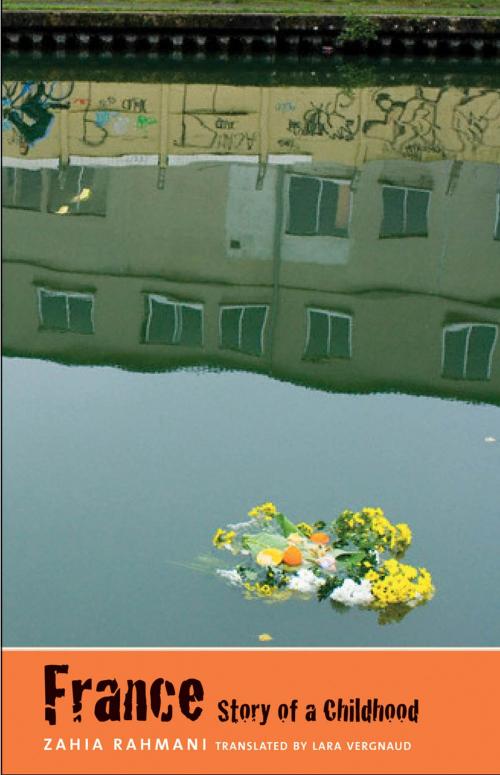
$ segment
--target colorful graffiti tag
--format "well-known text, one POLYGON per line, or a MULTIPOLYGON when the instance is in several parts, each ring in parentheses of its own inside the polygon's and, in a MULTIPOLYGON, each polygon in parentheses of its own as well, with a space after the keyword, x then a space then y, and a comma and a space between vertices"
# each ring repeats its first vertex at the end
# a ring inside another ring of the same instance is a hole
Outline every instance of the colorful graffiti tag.
POLYGON ((31 147, 47 136, 51 129, 55 118, 54 111, 70 109, 69 99, 74 89, 74 82, 61 82, 57 81, 45 82, 26 81, 22 82, 4 83, 2 87, 2 131, 15 129, 20 153, 25 156, 31 147))

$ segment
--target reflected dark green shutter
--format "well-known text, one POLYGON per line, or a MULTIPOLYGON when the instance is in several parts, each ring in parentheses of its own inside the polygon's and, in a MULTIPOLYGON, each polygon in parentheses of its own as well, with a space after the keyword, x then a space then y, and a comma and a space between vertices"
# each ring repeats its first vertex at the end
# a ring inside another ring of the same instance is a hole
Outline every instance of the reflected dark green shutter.
POLYGON ((465 378, 471 380, 487 380, 489 377, 489 367, 490 359, 496 336, 496 329, 492 326, 473 326, 470 333, 469 340, 465 378))
POLYGON ((331 333, 331 339, 330 354, 332 357, 343 358, 350 358, 350 330, 351 322, 348 317, 332 316, 330 323, 332 328, 331 333))
POLYGON ((428 233, 428 210, 430 195, 430 191, 384 186, 382 190, 383 202, 383 218, 380 230, 380 237, 425 237, 428 233))
POLYGON ((148 334, 148 342, 160 344, 173 344, 175 331, 175 308, 173 304, 166 304, 159 302, 154 299, 150 299, 150 314, 148 334))
POLYGON ((336 223, 336 218, 338 202, 338 191, 339 187, 336 183, 328 181, 323 181, 319 215, 318 235, 327 236, 337 236, 336 223))
POLYGON ((428 191, 413 190, 409 189, 407 193, 407 213, 406 236, 427 236, 428 231, 427 218, 429 199, 430 195, 428 191))
POLYGON ((31 170, 7 168, 2 168, 2 205, 7 208, 11 208, 37 211, 41 211, 42 183, 42 172, 39 170, 31 170))
POLYGON ((202 346, 202 310, 197 308, 184 305, 180 307, 181 319, 181 330, 178 343, 185 346, 202 346))
POLYGON ((380 231, 380 237, 391 237, 404 235, 404 203, 405 193, 404 189, 385 187, 382 189, 383 197, 383 219, 380 231))
POLYGON ((236 350, 250 355, 259 356, 263 354, 263 343, 264 329, 267 312, 267 306, 248 305, 246 306, 222 309, 221 316, 221 345, 222 349, 236 350))
POLYGON ((323 313, 309 310, 309 335, 305 357, 309 359, 319 359, 328 357, 329 321, 329 316, 323 313))
POLYGON ((302 236, 310 236, 317 233, 317 215, 318 201, 320 189, 320 183, 317 179, 299 176, 294 176, 290 178, 289 191, 289 213, 287 233, 291 235, 302 236))
POLYGON ((91 299, 79 297, 69 297, 69 330, 76 333, 89 334, 93 334, 92 311, 93 303, 91 299))
POLYGON ((467 328, 457 330, 449 330, 445 332, 444 347, 443 377, 451 379, 463 379, 464 373, 465 354, 467 339, 467 328))
POLYGON ((263 348, 262 342, 263 334, 263 330, 266 314, 266 307, 248 307, 244 309, 242 325, 241 350, 242 352, 253 355, 261 355, 263 348))
POLYGON ((41 323, 42 327, 48 329, 62 331, 68 330, 68 324, 66 302, 66 297, 63 295, 56 295, 40 290, 40 301, 41 323))

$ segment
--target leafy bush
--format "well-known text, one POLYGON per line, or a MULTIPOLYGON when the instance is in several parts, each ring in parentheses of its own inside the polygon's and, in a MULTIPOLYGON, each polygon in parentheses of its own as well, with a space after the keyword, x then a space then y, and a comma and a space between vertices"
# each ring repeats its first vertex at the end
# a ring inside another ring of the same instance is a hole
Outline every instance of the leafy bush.
POLYGON ((338 38, 338 42, 351 42, 355 41, 364 42, 369 42, 377 37, 377 24, 371 18, 361 15, 356 15, 351 13, 345 17, 342 31, 338 38))

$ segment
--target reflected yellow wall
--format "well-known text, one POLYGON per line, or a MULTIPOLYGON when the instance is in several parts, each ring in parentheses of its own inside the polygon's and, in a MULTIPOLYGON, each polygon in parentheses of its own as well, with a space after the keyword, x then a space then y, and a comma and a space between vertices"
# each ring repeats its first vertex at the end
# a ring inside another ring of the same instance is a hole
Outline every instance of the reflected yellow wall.
MULTIPOLYGON (((355 166, 372 159, 399 158, 428 160, 445 159, 484 161, 500 161, 500 92, 494 90, 400 86, 352 88, 312 87, 246 87, 242 86, 81 82, 61 82, 60 93, 69 96, 59 104, 68 104, 68 109, 49 108, 55 117, 45 137, 27 149, 17 128, 7 128, 4 133, 5 155, 17 157, 24 155, 31 159, 54 158, 65 160, 71 155, 81 156, 159 155, 162 161, 168 156, 204 153, 257 155, 264 160, 270 154, 306 154, 318 161, 332 160, 355 166)), ((19 94, 22 86, 6 83, 14 105, 23 104, 19 94)))

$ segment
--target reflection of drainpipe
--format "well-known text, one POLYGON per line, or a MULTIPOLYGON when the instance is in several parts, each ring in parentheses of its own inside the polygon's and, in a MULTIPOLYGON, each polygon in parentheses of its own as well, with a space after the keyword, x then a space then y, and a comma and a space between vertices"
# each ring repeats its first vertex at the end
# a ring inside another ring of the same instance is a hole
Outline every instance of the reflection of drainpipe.
POLYGON ((166 169, 168 165, 169 120, 170 84, 161 84, 160 89, 160 117, 159 140, 159 165, 157 179, 157 190, 164 190, 166 177, 166 169))
POLYGON ((267 168, 267 163, 269 147, 269 107, 270 97, 269 88, 261 87, 260 92, 260 105, 259 128, 259 164, 256 185, 256 190, 262 190, 264 185, 264 180, 267 168))
POLYGON ((61 160, 58 171, 57 180, 59 191, 63 191, 65 189, 66 185, 68 167, 67 165, 63 165, 61 160))
POLYGON ((68 128, 68 111, 63 110, 59 112, 60 130, 60 163, 61 167, 67 167, 69 164, 69 151, 68 128))
POLYGON ((282 241, 283 213, 284 209, 283 204, 285 171, 282 165, 276 166, 275 201, 275 213, 273 243, 273 260, 272 293, 269 346, 270 364, 270 375, 272 375, 273 369, 273 362, 275 339, 275 334, 279 312, 280 290, 281 248, 282 241))
MULTIPOLYGON (((275 211, 273 243, 272 292, 270 322, 270 328, 268 340, 269 344, 269 372, 271 376, 273 369, 273 360, 275 341, 275 334, 279 310, 279 291, 281 256, 281 235, 283 211, 283 188, 284 172, 282 166, 277 166, 275 173, 275 211)), ((266 173, 269 150, 269 120, 270 88, 261 87, 260 94, 259 141, 259 163, 256 184, 256 190, 263 190, 266 173)))
POLYGON ((256 183, 256 190, 259 191, 263 190, 264 185, 264 181, 267 169, 267 163, 264 161, 259 161, 258 168, 256 183))
POLYGON ((444 217, 442 220, 444 224, 443 246, 439 257, 436 288, 436 293, 441 293, 442 289, 441 285, 443 276, 446 272, 446 262, 448 251, 448 247, 450 228, 450 213, 452 202, 451 198, 455 192, 463 166, 463 162, 454 160, 451 165, 445 194, 444 211, 444 217))
POLYGON ((160 137, 159 160, 160 167, 164 169, 168 164, 169 123, 170 84, 161 84, 160 101, 160 137))
POLYGON ((157 181, 157 189, 160 190, 164 190, 165 187, 166 169, 165 167, 159 166, 158 170, 157 181))

